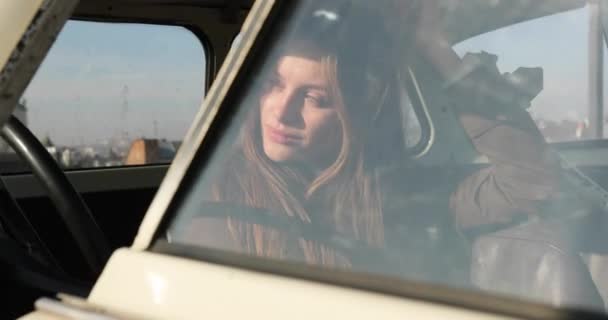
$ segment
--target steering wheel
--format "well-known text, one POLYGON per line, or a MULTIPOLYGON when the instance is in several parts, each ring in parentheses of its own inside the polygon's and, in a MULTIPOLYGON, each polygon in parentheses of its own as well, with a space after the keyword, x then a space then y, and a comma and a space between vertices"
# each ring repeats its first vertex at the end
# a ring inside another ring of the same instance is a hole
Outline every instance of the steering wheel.
MULTIPOLYGON (((44 147, 25 125, 12 115, 2 129, 0 135, 30 167, 34 175, 43 187, 59 213, 59 218, 64 222, 86 262, 92 275, 97 276, 102 270, 105 263, 111 254, 111 250, 106 238, 96 222, 88 207, 75 189, 68 180, 66 175, 44 147)), ((15 203, 12 209, 13 219, 7 216, 7 221, 17 219, 22 228, 30 228, 30 230, 21 230, 30 241, 36 242, 39 247, 45 248, 35 231, 23 213, 14 211, 20 209, 15 203)))

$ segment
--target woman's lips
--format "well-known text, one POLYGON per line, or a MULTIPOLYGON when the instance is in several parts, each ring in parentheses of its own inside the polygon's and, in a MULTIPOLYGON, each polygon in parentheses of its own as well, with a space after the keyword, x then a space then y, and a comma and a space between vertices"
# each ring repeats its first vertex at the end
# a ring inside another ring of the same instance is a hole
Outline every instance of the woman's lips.
POLYGON ((276 143, 286 145, 293 145, 303 139, 300 136, 293 134, 288 133, 282 130, 275 129, 271 127, 267 126, 266 127, 267 134, 270 140, 276 143))

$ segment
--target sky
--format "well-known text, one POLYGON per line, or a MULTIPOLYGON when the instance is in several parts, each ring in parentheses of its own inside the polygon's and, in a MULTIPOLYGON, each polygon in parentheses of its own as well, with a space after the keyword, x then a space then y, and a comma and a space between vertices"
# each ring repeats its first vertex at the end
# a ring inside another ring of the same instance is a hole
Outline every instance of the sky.
POLYGON ((176 140, 183 137, 201 103, 204 91, 205 57, 203 48, 198 38, 188 30, 182 27, 129 24, 117 24, 71 21, 65 26, 23 96, 27 105, 29 126, 35 134, 42 136, 49 135, 55 143, 68 145, 101 143, 128 134, 129 138, 140 137, 158 137, 176 140))
MULTIPOLYGON (((588 86, 588 51, 589 13, 588 6, 580 9, 532 20, 477 36, 458 44, 454 47, 461 57, 465 52, 475 52, 484 51, 498 55, 498 67, 501 72, 513 72, 519 67, 542 67, 544 76, 544 88, 541 92, 532 102, 531 113, 536 117, 558 121, 565 119, 574 120, 582 120, 587 116, 588 86)), ((608 62, 606 55, 604 59, 608 62)))
MULTIPOLYGON (((55 143, 66 145, 103 143, 122 136, 134 137, 156 137, 177 140, 182 138, 201 104, 204 90, 205 58, 203 47, 198 38, 188 30, 180 27, 70 21, 66 25, 23 96, 27 103, 29 127, 40 137, 49 135, 55 143)), ((498 66, 501 72, 510 72, 521 66, 530 67, 542 67, 544 71, 544 89, 533 101, 531 111, 534 115, 553 120, 569 119, 579 120, 587 116, 588 10, 584 8, 526 22, 484 34, 455 45, 457 53, 486 51, 498 55, 498 66)))

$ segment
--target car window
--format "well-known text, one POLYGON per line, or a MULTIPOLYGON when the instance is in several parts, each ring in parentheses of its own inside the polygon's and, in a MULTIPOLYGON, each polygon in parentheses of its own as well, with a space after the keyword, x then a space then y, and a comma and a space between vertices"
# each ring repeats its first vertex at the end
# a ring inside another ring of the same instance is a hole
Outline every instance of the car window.
POLYGON ((501 73, 510 73, 521 67, 538 67, 543 69, 542 90, 532 101, 528 109, 548 142, 557 142, 589 139, 588 97, 589 85, 588 67, 589 59, 589 5, 585 7, 508 26, 470 38, 455 45, 456 50, 460 55, 488 53, 496 57, 496 65, 501 73), (546 30, 552 30, 549 34, 546 30))
MULTIPOLYGON (((356 279, 373 277, 459 288, 489 296, 494 294, 557 307, 604 311, 605 275, 591 271, 583 255, 603 253, 605 227, 593 221, 604 221, 606 190, 572 168, 564 167, 539 117, 566 117, 584 112, 579 108, 587 104, 585 78, 587 63, 585 32, 589 19, 584 1, 376 1, 308 0, 282 5, 265 35, 258 38, 246 62, 231 85, 227 98, 213 97, 206 116, 194 127, 192 163, 176 168, 174 179, 182 179, 180 168, 186 173, 166 212, 151 249, 214 261, 222 252, 244 259, 261 259, 267 264, 312 266, 317 271, 347 271, 356 279), (424 155, 413 155, 408 151, 424 126, 406 121, 419 108, 430 115, 432 129, 424 155)), ((245 33, 240 46, 251 44, 245 33)))
MULTIPOLYGON (((176 26, 123 23, 106 23, 82 21, 68 21, 22 97, 15 114, 41 141, 62 167, 67 169, 166 163, 171 161, 185 133, 201 103, 205 87, 206 58, 201 41, 188 29, 176 26)), ((2 144, 1 149, 7 159, 15 158, 7 144, 2 144)), ((3 166, 4 172, 11 171, 11 165, 3 166)))

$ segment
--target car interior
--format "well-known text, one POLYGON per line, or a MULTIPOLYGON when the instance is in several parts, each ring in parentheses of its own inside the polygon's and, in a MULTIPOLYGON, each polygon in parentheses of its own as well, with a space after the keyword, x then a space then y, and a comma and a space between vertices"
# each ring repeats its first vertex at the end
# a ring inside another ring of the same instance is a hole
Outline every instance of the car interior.
MULTIPOLYGON (((34 262, 17 263, 8 250, 2 265, 15 276, 7 277, 3 290, 11 301, 5 305, 12 306, 5 318, 14 318, 32 309, 36 299, 41 296, 64 292, 85 296, 91 288, 97 275, 92 272, 65 223, 60 218, 60 210, 53 201, 44 184, 40 182, 27 161, 21 159, 18 167, 24 173, 9 173, 2 176, 4 191, 10 193, 7 200, 3 193, 3 201, 14 200, 46 247, 64 274, 69 276, 59 281, 41 276, 29 269, 39 270, 34 262)), ((202 42, 207 58, 205 69, 208 87, 219 68, 241 26, 252 1, 156 1, 139 0, 103 1, 80 1, 71 19, 81 21, 152 24, 182 26, 192 32, 202 42)), ((105 238, 110 250, 131 245, 140 223, 170 164, 157 163, 140 166, 119 166, 66 171, 65 175, 74 189, 79 194, 105 238)))
MULTIPOLYGON (((602 140, 555 143, 552 149, 560 154, 563 162, 563 178, 568 186, 565 192, 571 195, 566 201, 549 210, 549 214, 540 218, 521 221, 492 230, 480 230, 472 240, 470 280, 475 287, 492 292, 518 296, 540 301, 548 301, 547 296, 555 297, 551 304, 583 306, 603 311, 606 305, 605 270, 605 244, 601 237, 605 230, 605 202, 606 196, 604 172, 606 168, 595 160, 602 147, 602 140), (541 277, 553 278, 553 289, 537 283, 541 277), (538 273, 547 259, 551 259, 551 267, 544 269, 542 276, 538 273), (586 200, 584 204, 577 203, 575 194, 586 200), (511 262, 520 259, 518 263, 511 262)), ((501 113, 500 108, 517 107, 528 108, 533 100, 543 89, 543 70, 527 69, 523 66, 512 74, 498 74, 496 60, 501 58, 484 53, 468 52, 463 56, 463 66, 470 74, 481 72, 487 75, 485 83, 457 80, 455 85, 464 88, 465 96, 454 95, 439 84, 443 81, 431 66, 417 62, 414 74, 422 93, 414 107, 425 108, 430 116, 434 137, 433 146, 415 158, 423 165, 448 163, 462 173, 467 166, 474 171, 484 166, 487 160, 472 148, 462 148, 468 144, 459 142, 467 138, 459 135, 463 133, 455 116, 450 110, 450 105, 466 104, 476 100, 475 95, 485 95, 496 108, 486 110, 493 118, 501 113), (522 71, 525 86, 523 91, 509 80, 509 76, 522 71)), ((471 11, 493 18, 469 25, 471 30, 455 28, 447 33, 455 44, 461 39, 473 37, 481 30, 487 32, 526 20, 584 7, 586 2, 558 2, 536 2, 526 9, 527 16, 520 15, 493 17, 493 10, 502 5, 527 6, 523 3, 500 3, 495 7, 475 3, 478 7, 471 11)), ((464 12, 456 10, 453 19, 445 23, 454 26, 464 12)))
MULTIPOLYGON (((5 272, 3 291, 10 300, 11 309, 6 318, 13 318, 31 311, 37 298, 63 292, 83 296, 87 295, 100 271, 90 260, 107 258, 112 250, 131 245, 140 224, 168 168, 169 163, 69 170, 64 171, 66 179, 60 187, 52 183, 62 179, 62 173, 51 177, 44 174, 61 168, 44 166, 50 160, 20 154, 24 172, 3 174, 0 187, 0 206, 15 215, 1 217, 7 233, 20 241, 0 240, 0 266, 5 272), (90 211, 89 220, 79 222, 89 233, 84 235, 99 254, 97 258, 84 255, 81 242, 65 211, 90 211), (53 189, 64 190, 63 195, 70 194, 71 201, 48 192, 53 189), (98 241, 90 240, 98 233, 98 241)), ((603 206, 608 198, 608 156, 600 157, 608 148, 605 140, 556 143, 555 148, 575 161, 564 169, 564 178, 592 202, 592 210, 580 210, 552 222, 585 232, 588 236, 583 244, 543 234, 545 224, 532 223, 483 233, 473 242, 472 269, 477 268, 472 280, 480 288, 510 294, 536 294, 518 292, 519 288, 495 287, 496 278, 507 273, 514 283, 530 281, 518 270, 508 269, 506 261, 496 262, 506 267, 489 272, 477 263, 500 249, 506 260, 519 256, 533 256, 546 251, 568 252, 555 262, 564 285, 552 294, 565 296, 564 301, 584 304, 592 301, 595 307, 608 301, 608 293, 603 276, 608 276, 608 263, 602 259, 608 252, 601 240, 607 215, 603 206)), ((71 20, 120 23, 135 23, 183 26, 194 33, 204 46, 206 57, 206 88, 210 86, 239 31, 253 0, 81 0, 71 20)), ((432 168, 446 163, 457 164, 460 171, 471 172, 486 162, 470 143, 455 114, 447 106, 458 98, 446 93, 443 80, 434 68, 423 59, 417 59, 404 82, 409 102, 404 114, 414 113, 420 137, 408 146, 409 155, 419 163, 432 168)), ((530 6, 523 17, 520 11, 505 16, 503 6, 513 5, 513 1, 497 1, 494 7, 481 0, 472 0, 461 6, 447 22, 452 43, 512 24, 584 6, 586 1, 542 1, 532 4, 524 0, 517 0, 530 6), (464 27, 455 27, 457 21, 467 18, 472 12, 483 17, 464 27)), ((509 97, 516 96, 530 102, 538 93, 523 92, 505 80, 500 92, 509 97)), ((5 128, 1 136, 18 150, 18 143, 11 143, 9 139, 23 140, 27 132, 19 136, 19 123, 5 128)), ((444 0, 447 6, 458 1, 444 0)), ((473 64, 472 69, 485 67, 473 64)), ((542 264, 541 260, 530 264, 542 264)))

